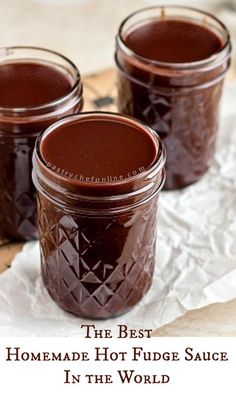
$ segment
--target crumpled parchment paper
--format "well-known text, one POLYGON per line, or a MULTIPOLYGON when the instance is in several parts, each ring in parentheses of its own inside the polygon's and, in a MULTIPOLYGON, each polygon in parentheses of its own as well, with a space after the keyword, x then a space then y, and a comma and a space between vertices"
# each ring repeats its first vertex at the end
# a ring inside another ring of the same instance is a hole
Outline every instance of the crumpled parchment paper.
MULTIPOLYGON (((218 139, 216 156, 212 167, 200 182, 181 191, 162 193, 159 206, 158 245, 158 255, 153 285, 148 293, 141 303, 128 313, 117 318, 105 321, 96 321, 96 327, 101 328, 114 328, 119 323, 125 323, 131 328, 157 328, 172 321, 183 314, 188 310, 205 306, 215 302, 223 302, 236 298, 236 84, 229 84, 225 89, 221 114, 221 122, 218 139)), ((38 243, 27 243, 22 252, 16 256, 10 269, 0 275, 0 336, 78 336, 82 320, 64 312, 56 306, 43 286, 40 275, 40 263, 38 243)))

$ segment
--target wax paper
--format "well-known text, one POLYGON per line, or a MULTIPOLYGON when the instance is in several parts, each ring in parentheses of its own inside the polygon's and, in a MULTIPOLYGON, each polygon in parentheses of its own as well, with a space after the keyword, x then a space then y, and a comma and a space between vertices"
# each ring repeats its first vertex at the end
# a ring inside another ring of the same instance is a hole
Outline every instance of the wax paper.
MULTIPOLYGON (((157 328, 172 321, 186 313, 186 311, 201 307, 217 302, 223 302, 236 298, 236 84, 229 84, 225 87, 215 159, 211 168, 201 181, 181 191, 169 192, 162 192, 159 204, 158 243, 158 252, 153 284, 149 292, 139 304, 126 314, 111 320, 96 321, 97 328, 109 328, 114 329, 118 323, 125 323, 131 328, 157 328)), ((37 242, 25 244, 22 252, 17 255, 12 263, 12 267, 0 275, 0 336, 76 336, 80 334, 80 324, 85 321, 61 310, 51 299, 43 285, 40 273, 40 265, 39 246, 37 242)))

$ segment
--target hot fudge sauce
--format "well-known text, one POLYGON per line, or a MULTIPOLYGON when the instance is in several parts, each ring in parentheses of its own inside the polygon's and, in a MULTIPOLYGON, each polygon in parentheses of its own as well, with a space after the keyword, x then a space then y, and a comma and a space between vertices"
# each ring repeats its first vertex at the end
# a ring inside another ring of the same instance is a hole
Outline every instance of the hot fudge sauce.
POLYGON ((76 67, 62 56, 50 51, 34 48, 21 47, 23 48, 2 48, 0 67, 0 186, 1 190, 0 201, 0 236, 14 240, 28 240, 37 238, 38 234, 36 210, 35 190, 31 179, 32 165, 32 154, 37 135, 55 121, 67 114, 73 113, 82 107, 81 93, 82 93, 80 78, 76 67))
POLYGON ((66 74, 60 70, 46 62, 36 62, 21 60, 3 64, 0 64, 0 107, 7 108, 19 108, 40 106, 48 103, 68 94, 71 90, 74 81, 66 74))
POLYGON ((82 317, 99 318, 107 318, 124 312, 136 304, 148 290, 151 285, 155 259, 157 198, 164 181, 164 172, 165 152, 159 139, 154 132, 134 119, 115 114, 99 112, 82 114, 63 119, 52 126, 38 139, 34 155, 34 166, 33 177, 38 193, 38 201, 42 271, 44 283, 55 302, 65 310, 82 317))
POLYGON ((118 85, 118 106, 120 111, 144 121, 160 134, 167 150, 167 161, 166 165, 167 177, 165 185, 165 189, 176 189, 184 187, 198 180, 208 169, 212 160, 218 123, 219 104, 222 90, 223 79, 229 65, 230 45, 228 33, 225 27, 216 19, 212 16, 197 10, 183 7, 154 7, 136 12, 127 18, 121 25, 117 38, 116 61, 119 76, 118 85))
POLYGON ((110 180, 118 181, 132 176, 134 172, 141 173, 144 169, 147 170, 155 160, 157 153, 155 144, 153 139, 147 132, 143 132, 141 126, 139 132, 137 132, 137 127, 132 127, 129 123, 117 122, 104 119, 92 119, 82 118, 77 122, 63 126, 43 137, 40 146, 42 157, 45 162, 50 163, 49 167, 64 168, 64 175, 67 171, 68 176, 77 174, 78 179, 85 180, 97 183, 103 183, 110 180), (129 153, 125 154, 126 150, 129 153))
POLYGON ((219 36, 210 30, 203 24, 197 24, 189 21, 176 20, 165 18, 158 20, 156 20, 145 23, 129 31, 125 37, 125 42, 128 48, 130 49, 139 56, 151 60, 170 63, 186 63, 199 61, 205 59, 221 50, 223 45, 222 41, 219 36))

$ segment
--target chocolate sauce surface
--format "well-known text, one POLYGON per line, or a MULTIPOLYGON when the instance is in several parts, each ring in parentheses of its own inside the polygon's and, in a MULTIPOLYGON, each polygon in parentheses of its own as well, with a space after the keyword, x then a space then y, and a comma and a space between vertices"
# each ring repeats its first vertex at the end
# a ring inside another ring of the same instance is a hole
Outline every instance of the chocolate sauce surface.
POLYGON ((0 107, 11 107, 9 108, 39 106, 48 103, 64 96, 69 93, 72 87, 72 83, 67 75, 54 66, 51 66, 50 63, 22 61, 19 61, 17 62, 11 62, 0 65, 0 107))
POLYGON ((224 40, 225 30, 219 22, 218 26, 219 36, 213 26, 213 22, 207 23, 206 17, 204 13, 199 20, 193 21, 191 19, 167 18, 145 20, 126 29, 118 36, 115 59, 118 70, 118 112, 137 118, 145 123, 158 133, 164 143, 167 152, 165 189, 180 189, 198 181, 206 172, 210 166, 214 154, 220 102, 224 77, 230 63, 230 43, 224 40), (120 44, 121 35, 125 42, 125 46, 120 44), (225 45, 225 55, 221 54, 225 45), (124 48, 132 50, 127 52, 124 48))
POLYGON ((185 21, 166 19, 164 20, 150 21, 132 29, 132 30, 128 32, 125 38, 126 45, 136 54, 150 60, 175 63, 186 63, 199 61, 205 59, 218 52, 222 47, 221 39, 212 31, 203 24, 202 25, 185 21))
POLYGON ((63 309, 80 317, 102 319, 122 314, 139 302, 149 289, 152 282, 156 253, 156 238, 158 195, 164 176, 164 151, 161 143, 146 127, 132 119, 115 114, 101 113, 88 113, 70 117, 54 125, 39 138, 35 149, 33 178, 38 191, 37 195, 38 203, 42 275, 44 283, 53 300, 63 309), (104 183, 97 182, 91 183, 93 177, 120 176, 125 176, 117 182, 108 180, 104 183), (85 176, 85 182, 74 180, 61 172, 62 168, 73 174, 81 174, 85 176), (142 176, 131 177, 139 168, 143 168, 142 176), (58 180, 58 173, 64 176, 58 180), (49 161, 55 168, 48 166, 49 161), (88 175, 91 180, 86 181, 88 175))
POLYGON ((36 207, 35 188, 32 181, 32 155, 37 135, 63 116, 76 112, 81 108, 76 104, 68 106, 68 98, 53 107, 49 107, 42 112, 39 111, 37 117, 29 114, 31 109, 49 103, 68 95, 72 89, 72 77, 57 66, 49 62, 20 60, 0 64, 0 108, 0 133, 0 237, 20 241, 31 240, 38 237, 38 228, 36 207), (6 122, 2 117, 5 108, 23 108, 22 116, 24 121, 13 115, 8 117, 6 122))
POLYGON ((41 143, 41 153, 45 162, 54 165, 62 175, 66 171, 74 174, 92 178, 112 176, 131 176, 143 169, 148 169, 152 164, 156 157, 157 153, 155 144, 151 136, 141 128, 135 127, 127 122, 127 124, 116 121, 107 121, 103 119, 89 120, 78 119, 79 121, 67 124, 51 131, 44 136, 41 143))

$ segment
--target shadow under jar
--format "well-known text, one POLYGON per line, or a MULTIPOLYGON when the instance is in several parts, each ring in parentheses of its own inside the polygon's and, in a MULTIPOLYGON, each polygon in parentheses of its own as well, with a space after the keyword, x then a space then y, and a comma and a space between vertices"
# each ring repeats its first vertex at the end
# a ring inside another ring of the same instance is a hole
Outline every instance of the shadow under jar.
POLYGON ((81 110, 82 106, 82 86, 79 73, 76 67, 70 60, 59 54, 46 49, 25 47, 0 48, 0 190, 0 238, 6 238, 11 240, 24 241, 38 238, 37 211, 34 185, 31 178, 32 174, 32 155, 36 139, 39 134, 58 119, 81 110))
POLYGON ((81 317, 95 318, 108 318, 124 313, 141 300, 151 285, 155 261, 156 239, 157 199, 165 178, 164 166, 165 160, 165 151, 156 133, 134 119, 116 114, 100 112, 92 112, 69 117, 52 126, 38 139, 33 159, 33 179, 38 192, 38 207, 40 234, 42 273, 44 283, 54 301, 63 309, 81 317))
POLYGON ((126 18, 120 26, 116 42, 116 50, 115 59, 118 71, 118 108, 120 112, 133 116, 143 121, 157 131, 163 142, 167 151, 166 173, 167 177, 164 189, 180 189, 199 180, 205 173, 211 164, 214 152, 218 123, 219 107, 224 77, 230 63, 231 44, 228 31, 224 25, 212 15, 192 8, 166 6, 148 8, 136 12, 126 18))

